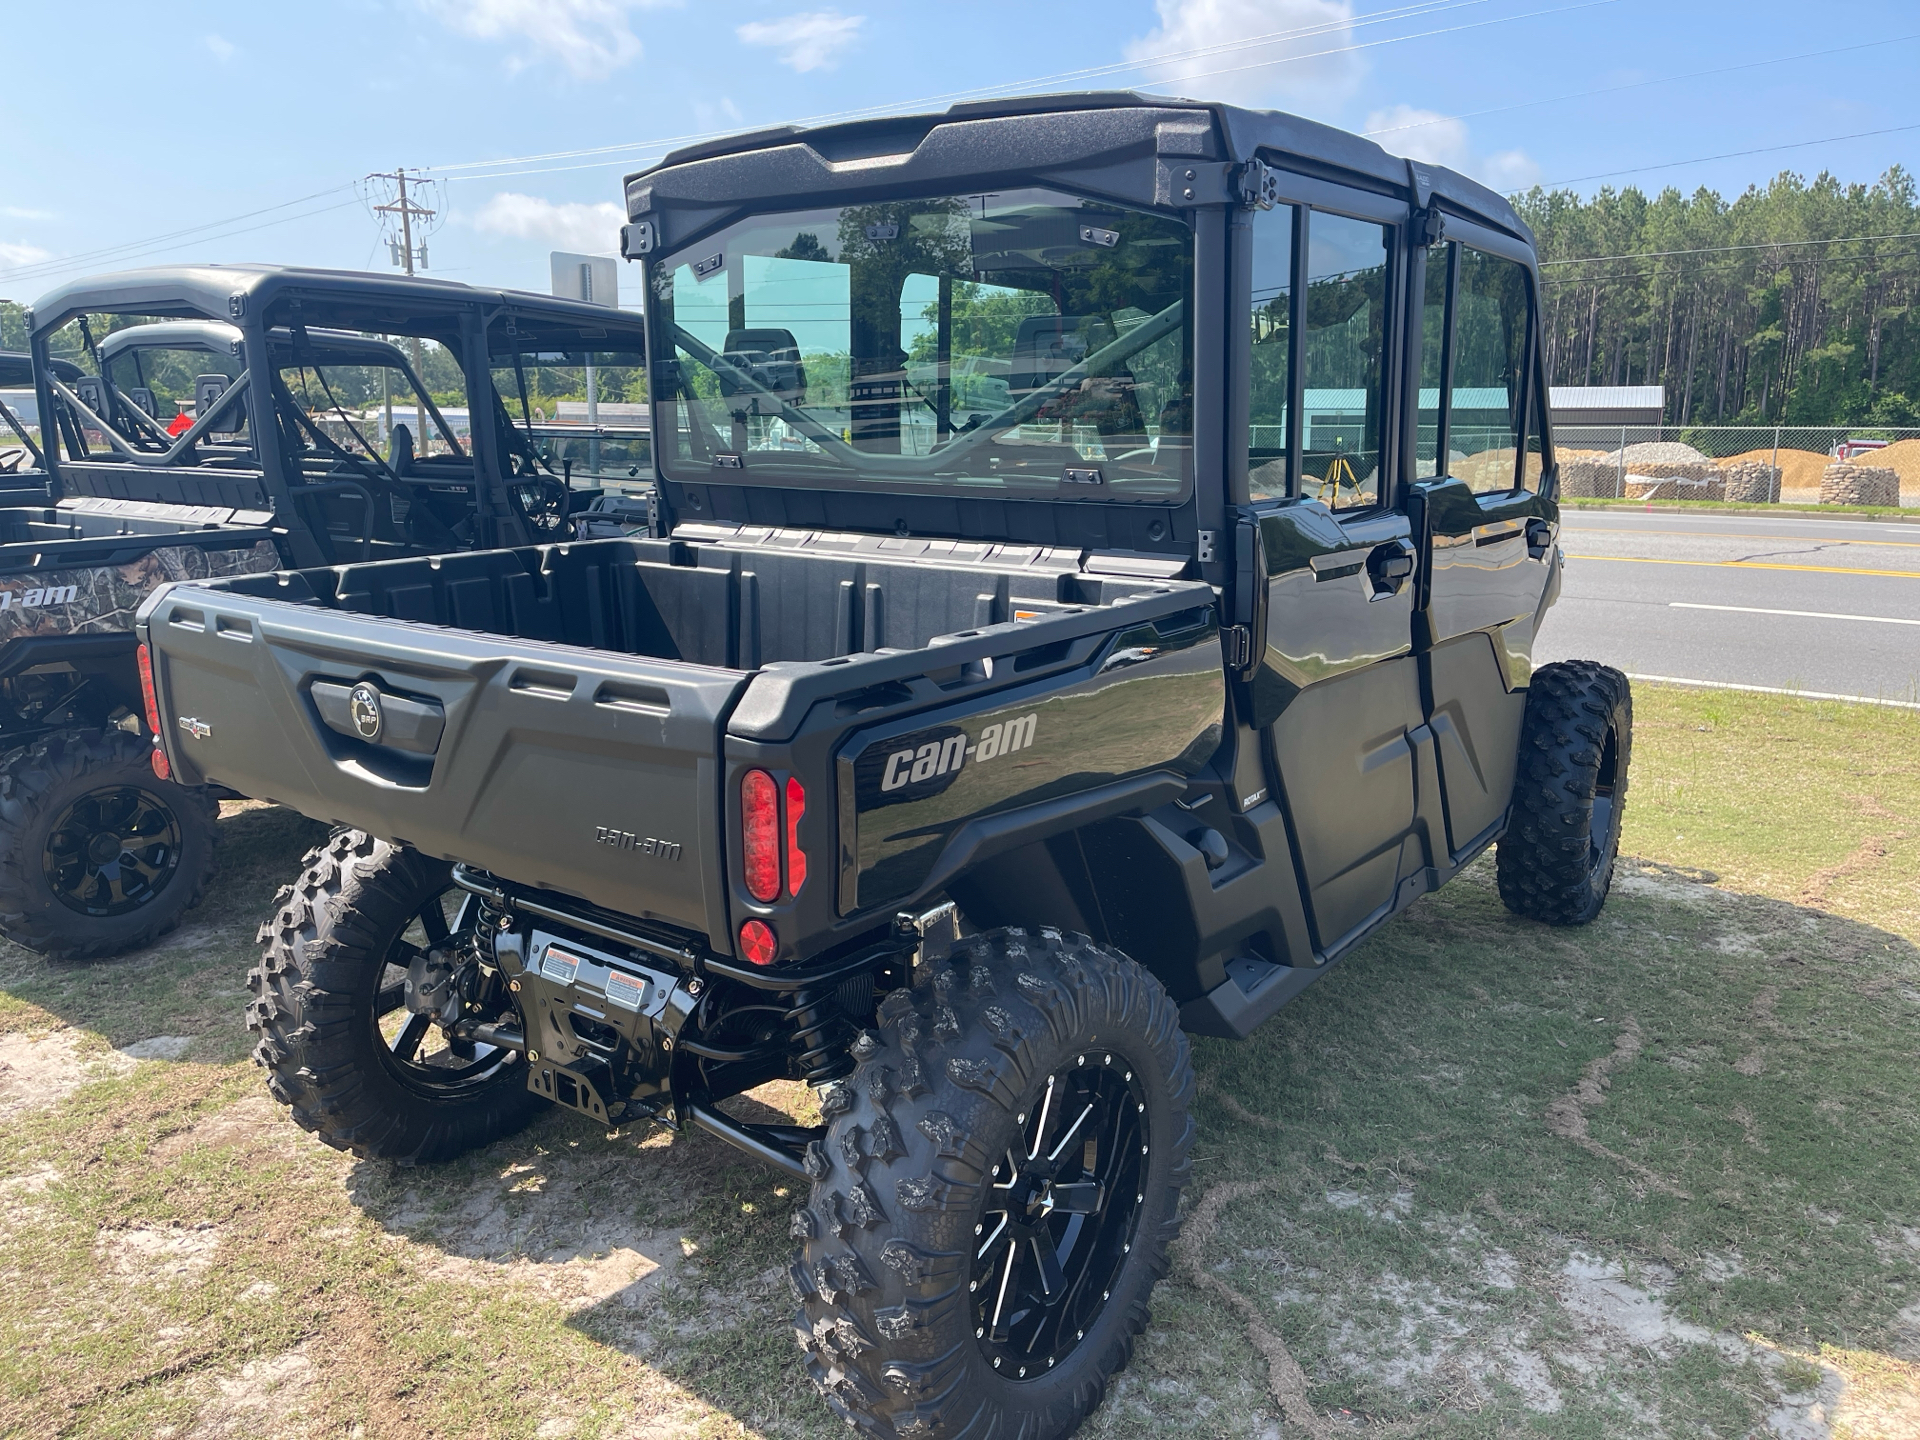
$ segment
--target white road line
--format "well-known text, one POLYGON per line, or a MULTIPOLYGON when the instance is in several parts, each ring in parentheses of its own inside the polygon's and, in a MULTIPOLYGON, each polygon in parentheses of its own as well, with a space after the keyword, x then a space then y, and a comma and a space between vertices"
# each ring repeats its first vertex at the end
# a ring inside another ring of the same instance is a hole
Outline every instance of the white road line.
POLYGON ((1762 686, 1721 681, 1652 675, 1627 672, 1630 680, 1662 684, 1780 695, 1794 698, 1843 702, 1920 711, 1920 703, 1834 693, 1814 692, 1791 688, 1762 686))
POLYGON ((1737 606, 1690 602, 1669 602, 1669 607, 1728 612, 1883 623, 1890 623, 1920 626, 1920 618, 1881 617, 1827 612, 1811 612, 1796 610, 1737 606))

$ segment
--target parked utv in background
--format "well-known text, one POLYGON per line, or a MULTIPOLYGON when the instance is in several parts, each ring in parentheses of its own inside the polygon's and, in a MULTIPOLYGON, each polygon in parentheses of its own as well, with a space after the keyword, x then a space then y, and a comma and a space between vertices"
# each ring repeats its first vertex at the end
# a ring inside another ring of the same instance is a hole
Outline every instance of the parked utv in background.
MULTIPOLYGON (((38 433, 37 410, 32 407, 32 358, 26 353, 0 351, 0 506, 27 493, 34 497, 45 494, 46 475, 38 433)), ((63 379, 77 379, 81 372, 68 362, 57 362, 64 369, 63 379)))
POLYGON ((260 794, 344 826, 278 899, 247 1012, 272 1089, 305 1128, 354 1153, 424 1163, 494 1140, 553 1102, 611 1124, 645 1117, 713 1132, 811 1187, 793 1222, 799 1343, 830 1406, 873 1435, 1062 1436, 1080 1423, 1128 1355, 1175 1234, 1194 1136, 1188 1032, 1245 1036, 1388 918, 1495 843, 1507 905, 1548 924, 1590 920, 1608 894, 1627 776, 1632 719, 1624 677, 1591 663, 1531 668, 1530 648, 1561 571, 1531 239, 1509 206, 1476 183, 1287 115, 1119 94, 987 102, 932 115, 755 134, 683 151, 627 181, 626 251, 644 265, 659 519, 653 535, 171 585, 142 607, 164 749, 184 780, 260 794), (746 1124, 721 1102, 782 1076, 820 1086, 822 1127, 746 1124))
POLYGON ((41 431, 34 490, 0 497, 0 933, 28 947, 65 958, 105 955, 146 943, 172 927, 199 895, 211 869, 217 788, 177 785, 148 734, 131 624, 140 600, 165 581, 518 544, 568 533, 571 511, 601 497, 595 478, 546 461, 553 442, 526 421, 522 399, 591 346, 611 376, 640 375, 643 329, 636 318, 570 302, 433 281, 267 267, 210 266, 149 270, 76 282, 41 300, 30 320, 41 431), (423 342, 443 399, 478 397, 479 425, 455 423, 399 346, 364 332, 423 342), (83 356, 91 372, 53 353, 56 347, 83 356))

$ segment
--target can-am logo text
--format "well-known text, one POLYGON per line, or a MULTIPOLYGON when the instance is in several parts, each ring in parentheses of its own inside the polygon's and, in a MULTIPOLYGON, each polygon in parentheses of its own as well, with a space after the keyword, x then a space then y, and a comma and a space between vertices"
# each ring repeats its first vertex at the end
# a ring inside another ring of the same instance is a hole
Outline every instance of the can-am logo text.
POLYGON ((958 771, 968 759, 984 762, 1030 746, 1035 736, 1037 717, 1036 711, 1015 719, 986 726, 977 742, 970 744, 964 732, 893 753, 888 758, 881 782, 882 792, 898 790, 910 784, 958 771))
POLYGON ((77 585, 33 587, 20 592, 9 590, 0 590, 0 611, 16 608, 34 608, 74 603, 77 598, 77 585))

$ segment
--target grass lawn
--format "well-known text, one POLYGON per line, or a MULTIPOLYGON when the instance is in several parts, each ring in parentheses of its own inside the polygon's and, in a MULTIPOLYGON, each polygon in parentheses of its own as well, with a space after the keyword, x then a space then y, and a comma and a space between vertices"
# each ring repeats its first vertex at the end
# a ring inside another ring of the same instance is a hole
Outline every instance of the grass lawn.
MULTIPOLYGON (((1094 1436, 1434 1435, 1912 1437, 1920 1431, 1920 714, 1768 696, 1641 686, 1623 871, 1603 917, 1579 932, 1516 921, 1497 902, 1489 860, 1408 912, 1246 1043, 1196 1042, 1201 1136, 1180 1259, 1131 1366, 1084 1433, 1094 1436)), ((54 965, 0 944, 0 1435, 111 1437, 805 1435, 842 1433, 805 1383, 787 1324, 788 1183, 704 1136, 600 1129, 565 1113, 455 1165, 413 1172, 344 1158, 298 1132, 267 1099, 240 1021, 254 926, 319 829, 274 807, 227 806, 223 875, 187 928, 151 952, 93 965, 54 965)), ((808 1096, 788 1086, 764 1098, 800 1114, 808 1096)))

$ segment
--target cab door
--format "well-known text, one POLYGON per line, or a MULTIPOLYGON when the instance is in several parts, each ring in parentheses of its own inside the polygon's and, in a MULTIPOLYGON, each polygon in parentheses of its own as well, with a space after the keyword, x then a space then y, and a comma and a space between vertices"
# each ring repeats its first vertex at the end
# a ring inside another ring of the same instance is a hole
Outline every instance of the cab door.
POLYGON ((1534 631, 1557 565, 1557 508, 1544 494, 1549 455, 1533 271, 1524 248, 1507 238, 1448 219, 1448 239, 1427 248, 1410 267, 1423 292, 1422 349, 1410 508, 1420 554, 1413 634, 1427 683, 1450 855, 1457 860, 1476 849, 1502 822, 1509 804, 1534 631))
POLYGON ((1412 653, 1415 547, 1409 514, 1394 493, 1401 294, 1404 284, 1401 234, 1384 197, 1333 196, 1318 204, 1283 205, 1250 217, 1251 305, 1244 341, 1249 518, 1240 527, 1243 567, 1264 597, 1263 632, 1256 627, 1250 690, 1254 724, 1264 728, 1271 767, 1291 820, 1316 949, 1328 953, 1388 910, 1419 846, 1409 844, 1415 819, 1414 741, 1422 716, 1418 664, 1412 653))

